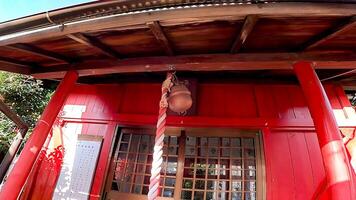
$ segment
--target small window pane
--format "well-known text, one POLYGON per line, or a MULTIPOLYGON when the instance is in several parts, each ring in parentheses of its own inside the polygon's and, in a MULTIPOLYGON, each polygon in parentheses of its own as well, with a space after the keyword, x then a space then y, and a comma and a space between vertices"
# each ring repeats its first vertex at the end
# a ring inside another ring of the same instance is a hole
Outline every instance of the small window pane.
POLYGON ((254 158, 255 156, 255 150, 253 149, 244 149, 245 156, 244 154, 244 156, 248 158, 254 158))
POLYGON ((242 189, 242 182, 240 181, 232 181, 232 191, 241 191, 242 189))
POLYGON ((130 151, 129 152, 135 153, 137 152, 139 147, 140 135, 133 135, 131 141, 130 147, 130 151))
POLYGON ((122 139, 122 141, 128 142, 130 138, 130 134, 123 134, 122 139))
POLYGON ((207 183, 207 188, 205 189, 210 190, 217 190, 218 188, 218 181, 216 180, 208 180, 207 183))
POLYGON ((249 181, 245 183, 246 187, 246 190, 249 191, 256 191, 256 182, 254 181, 249 181))
POLYGON ((136 175, 135 180, 135 182, 134 183, 138 185, 143 183, 143 176, 141 175, 136 175))
POLYGON ((206 200, 211 200, 215 199, 214 196, 214 192, 206 192, 206 200))
POLYGON ((242 193, 238 192, 232 192, 231 196, 232 194, 232 200, 242 200, 242 193))
POLYGON ((254 170, 244 170, 245 179, 251 180, 255 180, 256 179, 255 175, 256 177, 256 171, 254 170))
POLYGON ((200 140, 200 144, 203 148, 204 147, 208 146, 208 142, 207 138, 201 138, 200 140))
POLYGON ((193 181, 191 180, 185 180, 187 179, 183 180, 183 185, 182 186, 183 188, 192 189, 193 187, 193 181))
POLYGON ((170 146, 168 149, 168 154, 171 155, 177 155, 178 153, 178 151, 177 153, 178 149, 179 148, 175 147, 170 146))
POLYGON ((208 150, 208 156, 215 157, 217 157, 219 152, 217 147, 209 147, 208 150))
POLYGON ((175 185, 175 178, 166 178, 165 182, 165 186, 167 186, 174 187, 175 185))
POLYGON ((231 146, 234 147, 240 147, 241 146, 241 142, 240 138, 231 138, 231 146))
POLYGON ((231 151, 231 156, 237 158, 241 158, 242 156, 242 152, 240 148, 232 148, 231 151))
POLYGON ((224 157, 230 157, 230 149, 228 148, 222 148, 221 151, 221 156, 224 157))
POLYGON ((193 178, 194 174, 194 169, 189 168, 185 168, 184 171, 184 177, 189 178, 193 178))
POLYGON ((194 137, 189 137, 189 135, 186 139, 186 146, 196 146, 196 138, 194 137))
POLYGON ((195 156, 196 154, 196 147, 194 146, 186 146, 185 149, 185 155, 190 156, 195 156))
POLYGON ((208 138, 208 142, 209 146, 213 146, 218 147, 219 145, 219 138, 208 138))
POLYGON ((229 199, 228 194, 230 193, 224 192, 217 192, 217 199, 222 200, 228 200, 229 199))
POLYGON ((192 191, 187 191, 183 190, 181 194, 181 199, 184 200, 191 200, 192 196, 192 191))
POLYGON ((195 189, 204 189, 205 187, 205 181, 203 180, 196 180, 195 183, 195 189))
POLYGON ((128 144, 124 143, 120 146, 119 152, 120 151, 125 151, 125 153, 128 149, 128 144))
POLYGON ((245 195, 245 200, 256 200, 256 193, 252 192, 246 192, 245 195))
POLYGON ((174 189, 168 188, 167 188, 163 190, 163 197, 173 197, 174 195, 174 189))
POLYGON ((222 146, 225 147, 229 147, 230 145, 230 138, 222 138, 222 146))
POLYGON ((178 145, 178 140, 176 136, 171 136, 170 139, 170 145, 178 145))
POLYGON ((136 185, 135 184, 133 193, 140 194, 141 194, 141 190, 142 186, 140 185, 136 185))
POLYGON ((194 194, 194 200, 200 200, 204 199, 204 192, 202 191, 196 191, 194 194))
POLYGON ((254 139, 252 138, 245 138, 244 137, 243 142, 244 147, 250 147, 254 148, 254 139))

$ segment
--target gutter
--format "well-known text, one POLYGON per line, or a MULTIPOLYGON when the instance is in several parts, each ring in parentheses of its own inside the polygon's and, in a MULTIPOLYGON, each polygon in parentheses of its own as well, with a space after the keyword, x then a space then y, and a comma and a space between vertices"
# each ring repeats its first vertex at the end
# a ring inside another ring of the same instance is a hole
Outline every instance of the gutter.
POLYGON ((4 35, 16 32, 20 30, 23 31, 23 30, 32 29, 38 27, 48 26, 54 23, 61 24, 68 21, 75 19, 81 18, 84 16, 88 16, 101 12, 107 8, 107 7, 111 7, 118 3, 115 1, 111 1, 109 2, 91 2, 79 5, 76 5, 68 7, 33 15, 1 23, 0 24, 0 35, 4 35))
MULTIPOLYGON (((22 31, 49 26, 53 24, 61 24, 101 16, 105 16, 136 11, 139 11, 158 8, 165 8, 181 6, 211 4, 215 5, 220 4, 225 4, 228 2, 224 0, 163 0, 113 0, 111 1, 96 1, 68 7, 29 16, 5 22, 0 23, 0 36, 22 31)), ((356 0, 279 0, 233 0, 228 3, 243 4, 258 4, 262 5, 270 3, 336 3, 341 4, 352 3, 356 3, 356 0)))

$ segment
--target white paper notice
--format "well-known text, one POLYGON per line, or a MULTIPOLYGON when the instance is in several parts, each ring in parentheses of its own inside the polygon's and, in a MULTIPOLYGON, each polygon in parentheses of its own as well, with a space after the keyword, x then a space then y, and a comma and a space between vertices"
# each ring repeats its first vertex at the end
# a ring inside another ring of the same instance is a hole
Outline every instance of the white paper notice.
POLYGON ((64 159, 61 171, 55 190, 54 194, 52 199, 57 200, 84 200, 88 199, 90 192, 92 182, 95 171, 98 158, 100 151, 102 141, 102 137, 93 136, 87 135, 78 135, 77 141, 75 144, 75 148, 65 148, 65 154, 64 159))

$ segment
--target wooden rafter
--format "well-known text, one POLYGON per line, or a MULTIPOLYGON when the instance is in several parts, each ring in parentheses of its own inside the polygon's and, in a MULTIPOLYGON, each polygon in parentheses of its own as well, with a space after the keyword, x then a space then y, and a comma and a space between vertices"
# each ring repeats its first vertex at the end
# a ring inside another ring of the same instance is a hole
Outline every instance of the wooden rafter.
POLYGON ((282 69, 291 70, 294 62, 301 60, 308 60, 315 63, 315 68, 320 69, 355 69, 356 65, 356 55, 335 55, 330 53, 322 54, 307 54, 285 53, 242 53, 238 54, 212 54, 200 55, 178 56, 147 57, 139 58, 132 58, 120 60, 90 60, 81 62, 71 66, 54 66, 49 68, 37 69, 31 74, 37 78, 43 78, 47 79, 56 78, 62 78, 67 70, 73 69, 77 70, 80 76, 100 75, 116 73, 151 72, 169 71, 173 68, 178 71, 215 71, 238 70, 280 70, 282 69))
POLYGON ((9 64, 19 66, 24 66, 24 67, 32 65, 30 64, 32 63, 25 62, 10 58, 0 56, 0 62, 9 64))
POLYGON ((14 44, 7 46, 7 47, 21 51, 37 55, 51 59, 67 63, 71 63, 73 60, 62 55, 42 49, 32 45, 17 43, 19 44, 14 44))
POLYGON ((98 50, 104 54, 110 57, 118 59, 120 58, 120 55, 114 50, 109 46, 101 42, 101 41, 94 37, 86 35, 82 33, 78 33, 74 34, 69 34, 66 36, 80 43, 90 47, 94 48, 98 50))
POLYGON ((316 47, 329 40, 346 32, 352 28, 356 25, 356 16, 353 16, 344 22, 336 26, 331 28, 312 38, 299 48, 296 50, 303 51, 308 50, 316 47))
POLYGON ((258 20, 258 16, 254 15, 248 15, 245 20, 242 28, 240 32, 237 36, 231 47, 230 53, 237 53, 244 45, 248 37, 254 28, 258 20))
POLYGON ((3 57, 0 57, 0 70, 5 71, 16 73, 26 74, 30 74, 32 66, 28 63, 27 63, 12 59, 3 57), (4 63, 5 65, 1 64, 4 63))
POLYGON ((155 21, 147 23, 147 27, 148 26, 155 37, 156 39, 164 49, 166 53, 166 54, 171 56, 174 55, 174 52, 172 47, 163 30, 158 21, 155 21))

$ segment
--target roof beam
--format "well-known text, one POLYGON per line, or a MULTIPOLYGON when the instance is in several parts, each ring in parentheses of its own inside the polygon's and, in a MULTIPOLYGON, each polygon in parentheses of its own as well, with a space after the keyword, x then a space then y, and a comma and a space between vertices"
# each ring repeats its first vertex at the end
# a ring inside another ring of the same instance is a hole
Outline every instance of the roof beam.
POLYGON ((80 43, 95 49, 108 56, 112 58, 120 59, 120 55, 114 50, 109 46, 103 43, 98 39, 91 36, 86 35, 82 33, 78 33, 74 34, 69 34, 66 36, 80 43))
POLYGON ((31 64, 32 63, 25 62, 10 58, 6 57, 1 57, 0 55, 0 62, 1 62, 13 65, 20 66, 30 66, 31 64))
POLYGON ((327 41, 348 31, 356 25, 356 16, 353 16, 344 22, 337 25, 325 31, 320 34, 313 37, 298 49, 300 51, 305 51, 316 47, 327 41))
POLYGON ((80 76, 100 75, 116 73, 156 72, 168 71, 173 69, 177 71, 218 71, 241 70, 282 70, 280 69, 292 70, 292 64, 297 61, 301 60, 305 60, 314 62, 317 69, 356 69, 356 54, 348 55, 338 54, 336 55, 332 53, 316 54, 279 53, 260 53, 256 54, 250 53, 241 53, 239 54, 208 54, 200 55, 178 56, 149 57, 139 58, 132 58, 120 60, 87 60, 72 66, 55 66, 48 68, 38 69, 36 68, 32 75, 37 78, 43 79, 62 78, 67 70, 76 69, 80 76))
POLYGON ((71 63, 73 60, 64 56, 42 49, 32 45, 27 44, 17 43, 18 44, 14 44, 7 46, 7 47, 21 51, 33 54, 55 60, 60 61, 66 63, 71 63))
POLYGON ((258 16, 256 15, 248 15, 245 19, 243 26, 240 32, 237 36, 231 48, 230 52, 233 53, 237 53, 244 45, 248 37, 254 28, 258 20, 258 16))
POLYGON ((174 55, 174 52, 172 47, 163 30, 158 21, 155 21, 147 23, 147 27, 148 26, 155 37, 156 39, 164 49, 167 55, 171 56, 174 55))
POLYGON ((310 3, 289 3, 246 4, 240 5, 212 6, 190 7, 179 9, 158 9, 145 11, 120 14, 116 14, 88 19, 88 18, 78 21, 68 22, 63 25, 54 25, 49 27, 39 28, 28 30, 20 30, 14 33, 0 36, 0 46, 18 43, 27 43, 48 38, 60 37, 66 35, 80 32, 105 30, 106 29, 128 27, 143 25, 151 21, 158 21, 163 25, 169 24, 174 25, 187 23, 212 21, 217 20, 227 20, 225 19, 237 20, 241 19, 248 15, 259 15, 265 17, 279 17, 283 16, 287 17, 324 16, 351 16, 355 14, 356 4, 310 3))
POLYGON ((30 63, 24 62, 9 58, 4 57, 0 57, 0 65, 0 70, 5 71, 16 73, 26 74, 30 74, 31 73, 31 69, 32 67, 30 63), (5 63, 5 65, 2 65, 1 63, 5 63))

